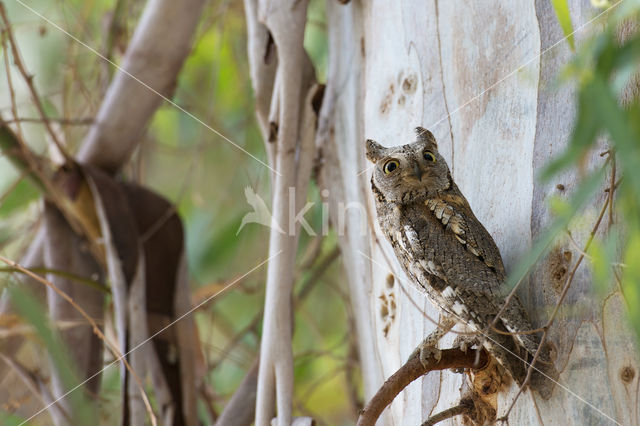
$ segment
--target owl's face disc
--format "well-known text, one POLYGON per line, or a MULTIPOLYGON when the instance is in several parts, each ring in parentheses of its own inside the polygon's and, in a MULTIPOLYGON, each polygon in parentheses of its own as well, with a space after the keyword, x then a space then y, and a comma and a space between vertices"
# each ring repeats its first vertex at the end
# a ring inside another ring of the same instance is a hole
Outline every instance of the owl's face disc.
POLYGON ((388 148, 382 146, 371 140, 367 141, 367 158, 375 164, 372 180, 388 202, 405 203, 419 201, 448 188, 450 184, 450 178, 448 166, 437 150, 437 145, 432 134, 424 129, 418 128, 418 141, 410 144, 388 148))

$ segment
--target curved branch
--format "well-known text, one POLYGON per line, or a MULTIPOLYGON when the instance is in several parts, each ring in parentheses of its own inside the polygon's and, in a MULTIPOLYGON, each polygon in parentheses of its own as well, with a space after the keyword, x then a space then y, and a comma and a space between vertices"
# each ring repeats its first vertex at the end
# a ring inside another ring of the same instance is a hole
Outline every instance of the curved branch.
POLYGON ((191 41, 204 4, 204 0, 186 0, 178 2, 171 0, 149 0, 127 50, 121 67, 109 86, 94 123, 83 143, 77 157, 79 162, 90 164, 108 172, 115 172, 126 162, 139 141, 150 119, 163 100, 161 96, 169 97, 174 90, 178 73, 191 48, 191 41))
POLYGON ((361 412, 356 426, 374 426, 377 420, 383 411, 405 387, 418 378, 432 371, 450 369, 464 368, 481 369, 487 365, 489 359, 487 353, 483 350, 478 354, 476 350, 471 350, 464 352, 460 349, 447 349, 441 351, 441 359, 438 361, 431 357, 425 365, 422 364, 417 354, 412 357, 385 382, 361 412))

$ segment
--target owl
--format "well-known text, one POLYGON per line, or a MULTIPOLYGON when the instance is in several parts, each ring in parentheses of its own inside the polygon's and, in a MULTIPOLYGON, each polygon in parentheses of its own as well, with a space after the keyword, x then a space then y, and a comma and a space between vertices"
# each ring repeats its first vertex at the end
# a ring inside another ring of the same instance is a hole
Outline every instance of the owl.
MULTIPOLYGON (((508 289, 504 288, 505 272, 500 253, 493 239, 473 213, 467 201, 453 180, 447 164, 438 152, 436 140, 429 130, 417 127, 417 142, 387 149, 371 139, 366 142, 366 156, 374 165, 371 185, 381 230, 390 243, 402 267, 415 286, 443 313, 440 326, 417 348, 423 361, 430 356, 439 357, 437 343, 455 324, 462 323, 478 334, 478 341, 509 373, 520 385, 524 382, 528 366, 539 347, 540 339, 535 333, 517 334, 534 329, 521 302, 517 297, 512 299, 493 328, 489 326, 504 304, 508 289)), ((542 348, 531 381, 531 386, 548 395, 550 382, 544 376, 556 377, 547 348, 542 348)))

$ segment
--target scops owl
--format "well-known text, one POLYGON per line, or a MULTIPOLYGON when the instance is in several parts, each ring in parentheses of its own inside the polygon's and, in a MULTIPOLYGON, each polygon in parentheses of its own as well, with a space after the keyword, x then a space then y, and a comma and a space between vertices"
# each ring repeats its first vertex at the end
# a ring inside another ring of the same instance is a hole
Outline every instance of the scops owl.
MULTIPOLYGON (((421 359, 433 355, 438 356, 437 341, 459 321, 478 333, 479 341, 520 385, 525 380, 527 368, 538 348, 541 339, 535 334, 515 334, 533 329, 519 298, 514 298, 502 314, 494 329, 487 328, 503 305, 507 291, 504 287, 505 272, 499 250, 491 236, 474 215, 467 201, 453 180, 446 162, 438 152, 436 140, 429 130, 417 127, 418 140, 411 144, 386 148, 372 140, 367 140, 366 157, 375 164, 371 182, 380 226, 409 278, 444 314, 440 326, 419 347, 421 359)), ((550 381, 543 380, 545 376, 555 377, 555 373, 547 349, 542 349, 531 382, 543 395, 549 392, 550 381)))

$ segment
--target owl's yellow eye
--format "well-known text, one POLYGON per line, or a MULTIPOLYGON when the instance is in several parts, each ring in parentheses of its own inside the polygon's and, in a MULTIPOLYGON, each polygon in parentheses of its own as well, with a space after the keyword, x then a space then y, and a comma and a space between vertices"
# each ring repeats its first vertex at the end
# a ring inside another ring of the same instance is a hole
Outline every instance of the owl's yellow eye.
POLYGON ((383 165, 383 170, 385 174, 389 174, 396 170, 399 166, 399 161, 394 159, 390 160, 389 160, 383 165))
POLYGON ((436 160, 435 156, 432 152, 428 151, 424 151, 423 156, 424 159, 431 162, 435 162, 436 160))

